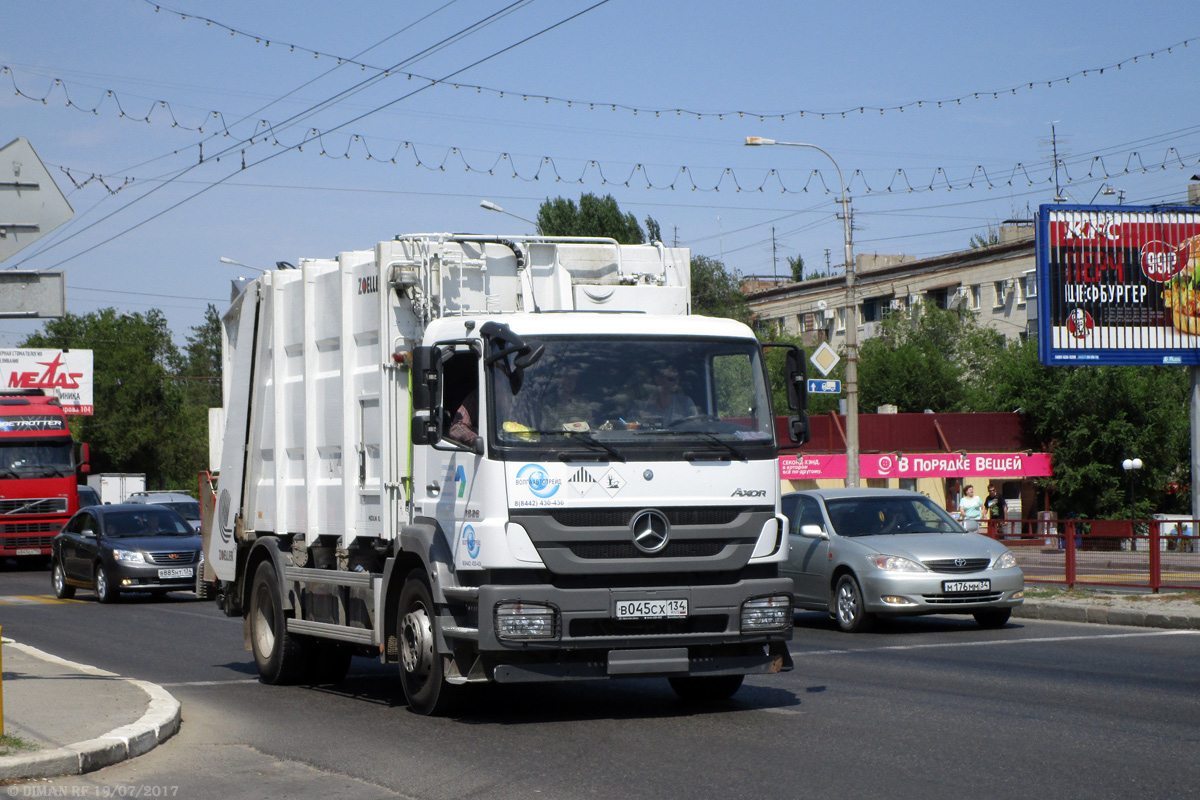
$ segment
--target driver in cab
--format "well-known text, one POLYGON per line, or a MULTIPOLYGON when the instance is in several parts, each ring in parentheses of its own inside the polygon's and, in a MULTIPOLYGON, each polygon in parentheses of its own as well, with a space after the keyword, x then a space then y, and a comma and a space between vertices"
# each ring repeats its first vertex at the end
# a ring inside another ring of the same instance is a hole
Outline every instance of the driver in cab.
POLYGON ((677 422, 697 416, 698 408, 689 396, 679 391, 680 375, 678 369, 671 365, 665 365, 655 370, 652 387, 647 398, 637 404, 631 414, 632 419, 627 424, 627 428, 656 427, 668 427, 677 422))

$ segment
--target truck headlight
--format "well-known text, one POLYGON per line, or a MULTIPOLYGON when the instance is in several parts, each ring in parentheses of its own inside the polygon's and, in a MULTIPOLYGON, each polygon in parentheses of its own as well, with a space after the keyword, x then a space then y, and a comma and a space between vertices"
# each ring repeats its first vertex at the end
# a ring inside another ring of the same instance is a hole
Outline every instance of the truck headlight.
POLYGON ((558 638, 558 609, 548 604, 517 602, 502 602, 495 605, 494 620, 495 631, 498 639, 509 641, 520 641, 558 638))
POLYGON ((139 552, 114 548, 111 553, 116 561, 126 563, 146 563, 143 555, 139 552))
POLYGON ((786 629, 792 625, 793 617, 792 598, 788 595, 773 595, 746 600, 741 606, 741 630, 745 632, 786 629))

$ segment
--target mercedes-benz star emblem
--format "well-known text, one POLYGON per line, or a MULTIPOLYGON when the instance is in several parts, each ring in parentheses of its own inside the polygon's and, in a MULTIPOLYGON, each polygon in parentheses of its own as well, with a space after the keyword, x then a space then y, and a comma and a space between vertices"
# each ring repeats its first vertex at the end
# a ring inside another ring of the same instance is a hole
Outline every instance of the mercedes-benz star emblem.
POLYGON ((656 511, 645 511, 637 514, 633 521, 633 543, 641 551, 650 554, 659 552, 666 546, 669 536, 669 524, 664 515, 656 511))

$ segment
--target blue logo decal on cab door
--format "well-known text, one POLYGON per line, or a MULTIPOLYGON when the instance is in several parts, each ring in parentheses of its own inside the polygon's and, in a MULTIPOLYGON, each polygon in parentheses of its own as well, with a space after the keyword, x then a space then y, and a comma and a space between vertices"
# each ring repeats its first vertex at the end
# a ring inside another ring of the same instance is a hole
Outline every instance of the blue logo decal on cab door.
POLYGON ((481 543, 477 538, 473 526, 468 525, 464 527, 463 536, 463 540, 467 548, 467 551, 471 559, 477 558, 481 549, 481 543))
POLYGON ((552 496, 560 489, 561 479, 552 479, 541 465, 535 464, 527 464, 519 470, 516 477, 516 486, 526 486, 534 496, 545 499, 552 496))

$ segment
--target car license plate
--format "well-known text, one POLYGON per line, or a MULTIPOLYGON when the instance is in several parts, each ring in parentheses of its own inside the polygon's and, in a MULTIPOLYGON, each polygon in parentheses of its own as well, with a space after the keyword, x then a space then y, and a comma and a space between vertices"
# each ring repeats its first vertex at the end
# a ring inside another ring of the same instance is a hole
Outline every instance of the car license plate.
POLYGON ((948 594, 974 592, 990 591, 990 580, 975 580, 971 581, 943 581, 943 592, 948 594))
POLYGON ((192 567, 186 568, 178 568, 162 569, 158 570, 158 575, 159 579, 181 578, 190 578, 194 577, 194 572, 192 567))
POLYGON ((616 615, 617 619, 629 620, 686 618, 688 614, 688 599, 670 599, 668 600, 621 600, 616 602, 616 615))
POLYGON ((43 551, 41 548, 17 548, 15 552, 15 556, 32 556, 41 555, 43 551))

